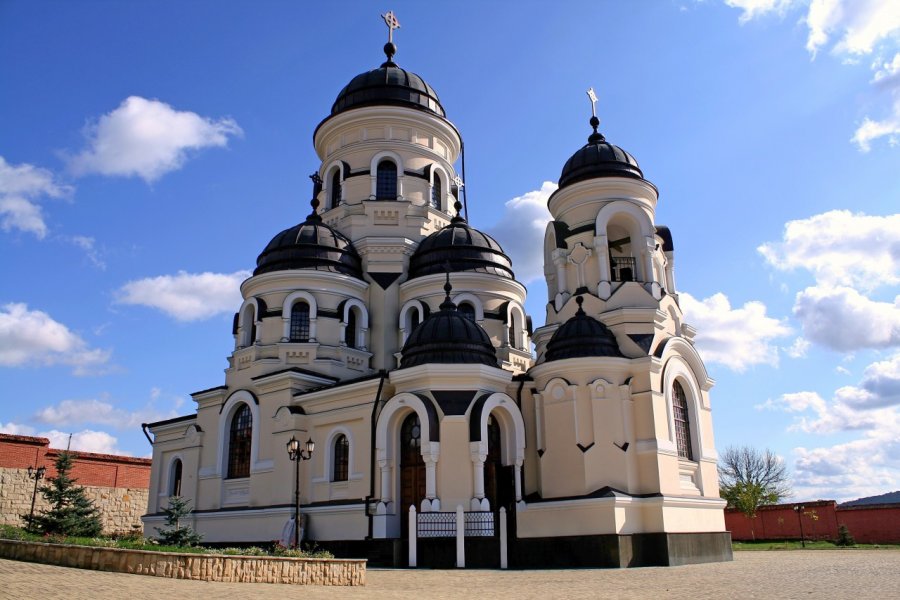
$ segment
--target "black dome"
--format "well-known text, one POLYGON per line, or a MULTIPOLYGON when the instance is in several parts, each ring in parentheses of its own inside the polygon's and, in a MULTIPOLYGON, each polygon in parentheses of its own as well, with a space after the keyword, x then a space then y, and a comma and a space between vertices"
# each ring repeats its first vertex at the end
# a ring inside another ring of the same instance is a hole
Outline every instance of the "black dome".
POLYGON ((405 368, 428 364, 481 364, 493 367, 499 367, 494 348, 487 333, 478 324, 459 313, 454 303, 449 298, 449 282, 445 287, 448 296, 440 306, 441 310, 430 315, 412 331, 402 349, 400 368, 405 368))
POLYGON ((341 90, 331 109, 331 116, 353 108, 377 105, 393 105, 406 106, 426 111, 441 117, 446 117, 445 112, 440 103, 436 91, 419 76, 401 68, 390 59, 376 69, 357 75, 341 90))
POLYGON ((452 219, 450 224, 425 238, 420 244, 410 259, 408 280, 425 275, 446 272, 473 271, 494 274, 505 278, 514 279, 511 262, 498 243, 491 237, 469 226, 461 217, 457 216, 452 219))
POLYGON ((299 269, 311 269, 341 273, 362 279, 361 259, 348 238, 322 222, 318 214, 312 214, 305 221, 281 232, 272 239, 257 259, 257 264, 254 275, 276 271, 299 269))
POLYGON ((588 143, 573 154, 565 164, 560 175, 559 184, 560 188, 588 179, 613 176, 644 179, 643 174, 635 158, 622 148, 607 142, 602 134, 598 133, 596 129, 600 121, 592 118, 591 123, 594 128, 594 132, 588 139, 588 143))
POLYGON ((582 308, 583 299, 580 295, 576 300, 578 307, 576 314, 562 325, 553 335, 548 343, 545 358, 546 362, 564 359, 582 357, 624 357, 620 351, 614 335, 604 324, 586 314, 582 308))

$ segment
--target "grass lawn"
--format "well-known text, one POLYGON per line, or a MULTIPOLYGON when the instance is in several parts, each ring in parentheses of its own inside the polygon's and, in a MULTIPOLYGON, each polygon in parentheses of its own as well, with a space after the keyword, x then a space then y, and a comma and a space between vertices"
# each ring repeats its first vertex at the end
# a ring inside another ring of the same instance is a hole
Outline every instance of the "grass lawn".
POLYGON ((900 550, 900 545, 888 544, 857 544, 851 547, 840 547, 829 541, 805 541, 805 549, 799 540, 788 540, 786 541, 745 541, 732 543, 733 550, 738 551, 777 550, 825 550, 848 549, 879 549, 900 550))

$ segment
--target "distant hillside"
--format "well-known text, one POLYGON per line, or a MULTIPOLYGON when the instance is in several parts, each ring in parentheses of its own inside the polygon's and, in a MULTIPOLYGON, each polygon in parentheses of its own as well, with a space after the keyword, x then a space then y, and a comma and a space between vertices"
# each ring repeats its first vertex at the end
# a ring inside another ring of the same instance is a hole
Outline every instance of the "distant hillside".
POLYGON ((876 504, 900 503, 900 490, 892 492, 890 492, 880 495, 861 498, 843 503, 839 506, 854 506, 876 504))

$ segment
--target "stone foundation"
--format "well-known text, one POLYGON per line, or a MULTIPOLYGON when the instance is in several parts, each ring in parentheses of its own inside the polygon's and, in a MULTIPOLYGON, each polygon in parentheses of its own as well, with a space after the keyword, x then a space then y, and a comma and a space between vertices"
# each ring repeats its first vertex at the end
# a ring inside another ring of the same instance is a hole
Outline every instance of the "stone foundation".
MULTIPOLYGON (((148 503, 148 489, 98 486, 83 486, 87 495, 99 509, 104 533, 109 534, 132 531, 137 526, 142 528, 140 517, 145 513, 148 503)), ((28 478, 27 469, 0 468, 0 523, 18 526, 24 525, 21 516, 29 514, 35 480, 28 478)), ((35 505, 35 514, 49 507, 38 490, 35 505)), ((46 478, 39 483, 39 487, 47 484, 46 478)))
POLYGON ((0 558, 86 569, 205 581, 338 586, 365 586, 366 561, 357 559, 323 559, 234 556, 170 553, 0 540, 0 558))

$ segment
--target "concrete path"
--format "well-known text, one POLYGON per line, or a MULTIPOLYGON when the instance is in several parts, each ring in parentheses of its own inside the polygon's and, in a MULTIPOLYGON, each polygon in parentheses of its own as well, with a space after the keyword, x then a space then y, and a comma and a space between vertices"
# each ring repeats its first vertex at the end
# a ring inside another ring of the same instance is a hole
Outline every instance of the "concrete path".
POLYGON ((258 584, 230 584, 175 580, 152 577, 81 570, 4 560, 0 560, 0 598, 77 600, 187 598, 210 600, 242 599, 333 598, 441 600, 455 598, 516 599, 589 598, 743 599, 800 598, 833 599, 900 598, 900 550, 828 550, 824 551, 770 551, 736 552, 734 562, 670 568, 646 568, 621 570, 472 571, 391 570, 369 569, 366 586, 358 588, 329 588, 258 584))

